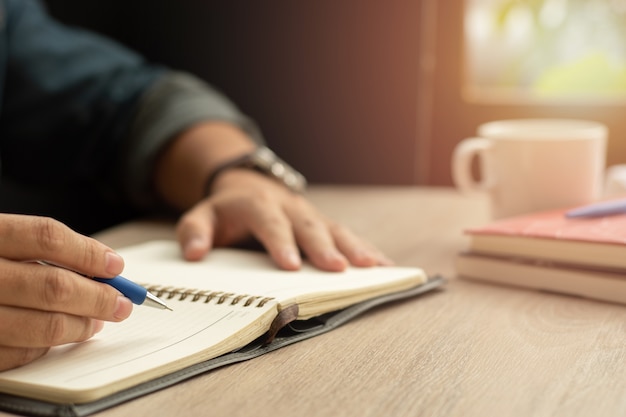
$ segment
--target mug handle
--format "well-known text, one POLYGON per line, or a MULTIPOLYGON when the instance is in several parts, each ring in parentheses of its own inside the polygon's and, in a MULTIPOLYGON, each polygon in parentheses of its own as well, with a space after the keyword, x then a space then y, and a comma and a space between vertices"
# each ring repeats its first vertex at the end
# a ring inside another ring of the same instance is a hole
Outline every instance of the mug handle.
POLYGON ((604 183, 603 198, 623 198, 626 194, 626 164, 619 164, 608 167, 605 173, 604 183))
POLYGON ((478 137, 467 138, 458 143, 454 150, 452 161, 452 176, 455 186, 462 192, 467 194, 484 192, 493 187, 492 181, 486 176, 488 175, 484 167, 484 154, 491 146, 491 141, 487 139, 478 137), (481 180, 479 181, 475 180, 471 172, 471 163, 475 157, 479 158, 479 165, 481 180))

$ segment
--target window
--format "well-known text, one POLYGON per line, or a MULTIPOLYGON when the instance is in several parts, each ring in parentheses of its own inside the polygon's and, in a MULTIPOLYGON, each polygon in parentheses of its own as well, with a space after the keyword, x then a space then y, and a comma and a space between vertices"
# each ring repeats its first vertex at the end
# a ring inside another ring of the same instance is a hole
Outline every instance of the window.
POLYGON ((518 102, 528 100, 535 102, 586 102, 590 100, 604 102, 626 102, 626 0, 465 0, 464 27, 464 70, 463 93, 465 99, 470 102, 518 102))

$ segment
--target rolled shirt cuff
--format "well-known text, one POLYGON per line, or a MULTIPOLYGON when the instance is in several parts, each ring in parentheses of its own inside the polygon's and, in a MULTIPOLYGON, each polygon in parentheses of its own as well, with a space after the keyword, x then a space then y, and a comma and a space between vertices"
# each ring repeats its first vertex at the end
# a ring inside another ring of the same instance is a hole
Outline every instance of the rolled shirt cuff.
POLYGON ((252 120, 240 112, 236 106, 222 94, 200 79, 188 73, 171 71, 167 73, 145 92, 141 99, 134 119, 129 132, 129 137, 122 155, 120 174, 118 180, 131 203, 139 209, 152 211, 155 207, 164 206, 153 187, 153 171, 156 160, 162 149, 181 132, 199 122, 212 120, 229 122, 241 128, 255 141, 260 144, 264 143, 260 130, 252 120))

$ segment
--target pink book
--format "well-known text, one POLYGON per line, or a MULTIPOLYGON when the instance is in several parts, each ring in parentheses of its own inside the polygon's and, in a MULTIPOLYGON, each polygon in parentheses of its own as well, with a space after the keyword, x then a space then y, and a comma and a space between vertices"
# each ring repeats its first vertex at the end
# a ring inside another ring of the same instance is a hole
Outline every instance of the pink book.
POLYGON ((552 210, 495 221, 484 226, 467 229, 465 233, 469 241, 467 250, 458 255, 455 265, 459 277, 501 284, 549 291, 626 304, 626 214, 587 218, 569 218, 565 216, 566 210, 552 210))
POLYGON ((626 271, 626 214, 587 218, 569 218, 564 215, 568 211, 564 209, 536 213, 499 220, 483 226, 467 229, 465 232, 469 239, 468 251, 475 254, 548 260, 576 265, 587 265, 604 268, 618 268, 626 271))
POLYGON ((626 245, 626 214, 589 218, 567 218, 565 214, 567 210, 554 210, 552 211, 542 212, 500 220, 481 227, 467 229, 466 233, 476 235, 497 235, 547 239, 593 242, 622 245, 626 245))

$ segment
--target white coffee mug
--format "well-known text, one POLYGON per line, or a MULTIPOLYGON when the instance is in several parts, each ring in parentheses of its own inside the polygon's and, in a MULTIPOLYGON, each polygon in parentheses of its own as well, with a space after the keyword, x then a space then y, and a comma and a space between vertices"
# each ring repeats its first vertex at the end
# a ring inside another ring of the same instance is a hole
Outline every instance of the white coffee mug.
POLYGON ((570 207, 589 203, 601 197, 605 165, 608 130, 605 125, 591 121, 571 119, 518 119, 494 121, 480 125, 478 129, 478 137, 464 139, 456 146, 452 160, 452 174, 456 188, 466 193, 487 193, 490 197, 493 218, 500 218, 542 210, 570 207), (478 158, 479 179, 475 179, 472 170, 472 160, 478 158))

